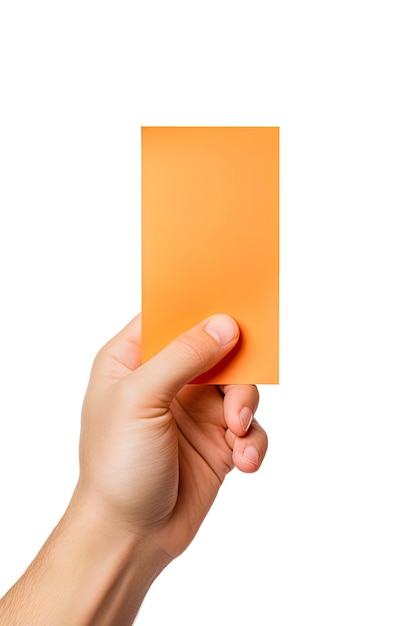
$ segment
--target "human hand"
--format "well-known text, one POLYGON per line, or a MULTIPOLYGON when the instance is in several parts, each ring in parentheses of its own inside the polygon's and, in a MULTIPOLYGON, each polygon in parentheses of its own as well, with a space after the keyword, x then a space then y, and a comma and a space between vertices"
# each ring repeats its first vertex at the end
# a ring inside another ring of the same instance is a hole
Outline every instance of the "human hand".
POLYGON ((141 315, 135 318, 99 352, 95 360, 84 402, 80 443, 80 477, 77 487, 78 496, 116 526, 152 539, 171 558, 178 556, 190 543, 213 502, 226 474, 235 466, 244 472, 254 472, 259 468, 267 448, 267 434, 252 417, 258 405, 258 391, 253 385, 227 385, 223 386, 187 384, 221 360, 237 343, 240 329, 232 319, 224 315, 213 316, 178 337, 152 359, 141 365, 141 315))
POLYGON ((162 570, 189 545, 213 501, 226 475, 235 465, 244 472, 257 471, 267 448, 267 435, 252 417, 258 405, 257 388, 251 385, 229 385, 225 386, 186 384, 218 363, 238 342, 239 330, 235 322, 225 315, 216 315, 204 321, 177 338, 150 360, 141 365, 141 317, 137 317, 100 351, 94 363, 83 407, 80 443, 80 477, 69 506, 34 560, 22 576, 0 601, 0 624, 61 624, 69 622, 87 626, 130 626, 150 586, 162 570))

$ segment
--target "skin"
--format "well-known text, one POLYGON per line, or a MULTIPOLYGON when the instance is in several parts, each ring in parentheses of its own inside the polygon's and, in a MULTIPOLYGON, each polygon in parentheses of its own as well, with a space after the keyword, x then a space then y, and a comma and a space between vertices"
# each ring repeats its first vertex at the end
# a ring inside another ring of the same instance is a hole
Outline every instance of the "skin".
POLYGON ((197 385, 188 383, 221 360, 235 345, 239 338, 239 328, 232 318, 224 315, 212 316, 180 336, 149 361, 141 363, 141 315, 135 318, 99 352, 94 362, 83 406, 80 441, 80 475, 68 509, 29 568, 0 602, 0 625, 111 625, 122 626, 132 624, 149 587, 161 571, 189 545, 210 508, 227 473, 236 467, 245 472, 254 472, 259 468, 267 449, 267 435, 253 417, 258 405, 258 391, 253 385, 197 385))

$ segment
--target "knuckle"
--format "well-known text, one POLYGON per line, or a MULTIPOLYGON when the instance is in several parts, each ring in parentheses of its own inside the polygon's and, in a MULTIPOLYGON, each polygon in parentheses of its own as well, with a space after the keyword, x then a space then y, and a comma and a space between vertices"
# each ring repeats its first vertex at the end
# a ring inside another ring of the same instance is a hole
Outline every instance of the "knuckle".
POLYGON ((211 352, 209 344, 201 338, 196 338, 185 334, 178 337, 176 343, 176 347, 180 356, 187 358, 188 362, 197 366, 201 364, 205 364, 209 360, 211 360, 211 352))
POLYGON ((97 369, 96 368, 101 366, 105 360, 106 356, 106 352, 104 347, 97 352, 97 353, 94 358, 93 363, 93 369, 97 369))
POLYGON ((110 342, 107 342, 106 344, 102 346, 96 354, 93 361, 93 368, 101 367, 101 366, 105 365, 109 358, 110 350, 110 342))

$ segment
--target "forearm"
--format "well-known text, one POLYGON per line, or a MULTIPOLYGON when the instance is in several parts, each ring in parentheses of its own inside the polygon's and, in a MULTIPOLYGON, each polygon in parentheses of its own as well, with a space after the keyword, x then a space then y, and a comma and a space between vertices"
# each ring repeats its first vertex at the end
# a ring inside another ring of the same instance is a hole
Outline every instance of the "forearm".
POLYGON ((26 572, 0 602, 0 626, 125 626, 131 625, 145 595, 153 581, 170 560, 165 553, 149 541, 141 539, 132 533, 114 527, 91 510, 73 502, 26 572))

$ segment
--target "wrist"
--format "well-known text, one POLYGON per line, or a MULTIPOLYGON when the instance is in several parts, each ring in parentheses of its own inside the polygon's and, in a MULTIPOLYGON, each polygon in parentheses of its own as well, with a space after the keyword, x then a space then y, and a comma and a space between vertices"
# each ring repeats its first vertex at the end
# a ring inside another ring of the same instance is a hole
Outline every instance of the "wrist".
POLYGON ((68 534, 68 548, 72 551, 73 577, 78 588, 68 595, 69 607, 74 606, 74 600, 85 612, 85 616, 80 614, 80 626, 110 626, 116 624, 120 626, 132 624, 144 597, 155 579, 172 559, 149 537, 143 535, 132 528, 118 523, 103 512, 92 499, 86 499, 76 491, 69 507, 62 519, 63 532, 68 534), (75 540, 77 545, 75 555, 73 551, 75 540))
POLYGON ((126 626, 131 625, 151 584, 171 559, 161 548, 150 539, 112 523, 95 505, 76 490, 67 510, 36 558, 22 577, 0 603, 0 625, 17 626, 29 623, 33 626, 60 626, 66 622, 79 626, 126 626))

